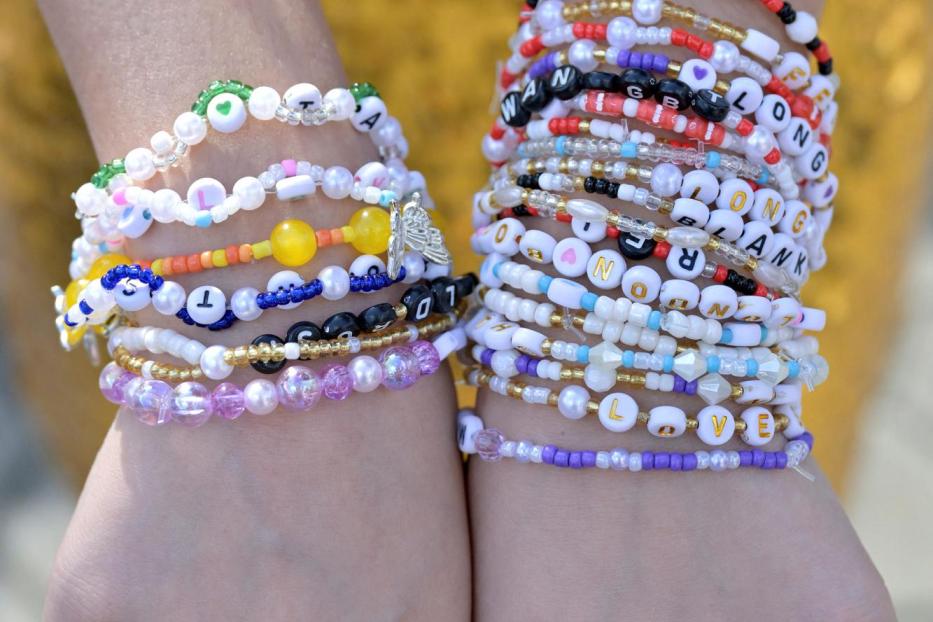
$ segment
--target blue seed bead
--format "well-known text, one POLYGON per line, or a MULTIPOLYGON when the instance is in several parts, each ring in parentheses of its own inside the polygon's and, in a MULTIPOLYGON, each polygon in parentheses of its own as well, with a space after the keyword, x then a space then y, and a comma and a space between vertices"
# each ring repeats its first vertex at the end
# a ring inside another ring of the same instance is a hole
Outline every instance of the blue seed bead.
POLYGON ((589 351, 590 349, 588 345, 583 345, 578 348, 577 355, 577 362, 585 364, 588 363, 589 357, 589 351))
POLYGON ((127 268, 126 273, 127 277, 133 279, 138 279, 140 275, 141 269, 140 271, 140 266, 136 265, 132 265, 127 268))
POLYGON ((566 141, 566 136, 561 136, 556 139, 555 145, 555 150, 557 154, 562 156, 565 155, 564 150, 565 145, 566 141))
POLYGON ((538 282, 538 286, 539 290, 542 294, 546 294, 548 289, 550 285, 554 278, 547 275, 543 275, 538 282))
POLYGON ((209 210, 200 210, 195 217, 195 225, 200 228, 208 228, 212 224, 212 220, 211 215, 209 210))
POLYGON ((663 361, 663 370, 665 373, 669 373, 673 371, 674 357, 671 355, 665 355, 663 361))
POLYGON ((493 275, 498 278, 499 278, 500 266, 501 268, 502 262, 493 265, 492 269, 493 275))
POLYGON ((788 361, 788 378, 795 378, 799 375, 800 367, 799 362, 795 360, 788 361))
POLYGON ((281 290, 275 294, 275 299, 276 305, 284 305, 289 303, 289 297, 288 292, 284 291, 285 290, 281 290))
POLYGON ((402 281, 405 277, 407 273, 405 268, 406 267, 402 266, 399 268, 399 272, 395 280, 396 283, 402 281))
POLYGON ((581 307, 585 310, 590 312, 594 311, 596 302, 598 298, 597 294, 590 292, 586 292, 581 298, 581 307))
POLYGON ((717 373, 720 369, 721 359, 716 355, 709 355, 706 360, 708 373, 717 373))
POLYGON ((119 279, 125 278, 127 274, 127 270, 128 266, 124 265, 119 265, 112 269, 112 271, 116 276, 119 279))
POLYGON ((380 206, 384 207, 388 207, 395 199, 395 193, 389 190, 384 190, 380 193, 379 202, 380 206))
POLYGON ((627 141, 622 144, 620 150, 620 157, 625 158, 631 159, 637 157, 637 146, 635 142, 627 141))
POLYGON ((728 328, 723 328, 722 335, 720 339, 720 343, 725 344, 731 343, 733 336, 732 330, 728 328))
POLYGON ((647 326, 650 329, 654 330, 658 330, 660 327, 662 316, 661 312, 657 310, 653 310, 650 314, 648 319, 647 326))
POLYGON ((721 162, 721 156, 719 152, 711 151, 707 152, 706 163, 707 168, 711 169, 715 169, 719 167, 721 162))
POLYGON ((634 366, 634 351, 630 350, 624 350, 622 357, 622 363, 623 367, 630 368, 634 366))
POLYGON ((765 343, 767 339, 768 335, 768 329, 766 326, 762 325, 760 327, 761 334, 759 343, 765 343))
POLYGON ((771 177, 769 172, 763 168, 760 177, 755 181, 759 185, 763 185, 767 184, 771 177))
POLYGON ((747 367, 746 376, 753 377, 757 374, 758 370, 758 365, 757 360, 749 358, 746 362, 747 367))
POLYGON ((93 313, 93 310, 88 303, 84 300, 79 300, 79 310, 85 315, 89 315, 93 313))

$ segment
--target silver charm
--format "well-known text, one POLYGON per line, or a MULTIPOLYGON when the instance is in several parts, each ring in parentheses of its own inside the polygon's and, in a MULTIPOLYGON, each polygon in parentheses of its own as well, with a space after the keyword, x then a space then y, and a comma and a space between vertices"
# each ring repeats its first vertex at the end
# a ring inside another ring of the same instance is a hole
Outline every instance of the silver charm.
POLYGON ((388 246, 388 273, 391 278, 396 279, 402 265, 402 258, 407 249, 421 253, 430 262, 447 265, 451 263, 450 255, 445 245, 443 235, 438 228, 434 227, 429 214, 422 205, 422 195, 415 191, 403 205, 394 200, 390 206, 390 226, 391 230, 388 246))

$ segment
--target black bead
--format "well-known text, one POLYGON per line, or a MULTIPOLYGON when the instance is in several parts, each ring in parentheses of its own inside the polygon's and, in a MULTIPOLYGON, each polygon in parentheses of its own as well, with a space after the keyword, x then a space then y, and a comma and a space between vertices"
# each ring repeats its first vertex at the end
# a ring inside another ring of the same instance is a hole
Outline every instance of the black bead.
POLYGON ((476 275, 472 273, 467 273, 455 279, 455 283, 457 290, 457 297, 458 301, 463 299, 470 295, 478 284, 478 279, 476 275))
POLYGON ((701 117, 709 121, 716 122, 720 122, 725 119, 731 107, 725 97, 709 89, 700 89, 696 94, 692 104, 693 110, 701 117))
POLYGON ((820 74, 825 76, 833 74, 833 62, 831 58, 827 62, 818 62, 818 69, 820 74))
POLYGON ((292 325, 288 330, 286 334, 286 341, 291 342, 310 341, 314 341, 322 339, 323 335, 321 328, 312 322, 308 321, 301 321, 292 325))
POLYGON ((549 87, 554 96, 561 100, 567 100, 572 98, 578 94, 582 89, 582 74, 577 68, 571 65, 563 65, 552 72, 549 82, 549 87))
POLYGON ((620 253, 627 258, 635 260, 641 260, 651 256, 656 245, 655 240, 648 238, 641 238, 626 232, 621 232, 617 240, 620 253))
MULTIPOLYGON (((257 371, 264 374, 272 374, 278 372, 285 366, 287 361, 284 359, 280 361, 256 361, 251 363, 251 366, 257 371)), ((264 334, 258 336, 252 340, 251 345, 258 346, 262 344, 278 345, 283 343, 282 339, 275 335, 269 334, 264 334)))
POLYGON ((687 84, 677 79, 666 78, 659 81, 654 97, 656 101, 666 107, 674 109, 678 111, 683 111, 689 107, 693 98, 693 91, 687 84))
POLYGON ((598 90, 612 92, 618 92, 620 87, 619 75, 607 72, 593 71, 583 75, 583 89, 598 90))
POLYGON ((524 174, 517 176, 516 183, 519 187, 535 189, 539 189, 539 174, 524 174))
POLYGON ((531 113, 523 108, 520 101, 522 96, 517 92, 513 91, 506 95, 503 99, 500 105, 500 109, 501 117, 506 124, 512 127, 522 127, 526 125, 530 119, 531 113))
POLYGON ((804 45, 808 50, 812 52, 819 48, 822 43, 819 37, 814 37, 814 39, 804 45))
POLYGON ((793 8, 789 3, 785 2, 777 13, 783 24, 788 25, 793 23, 796 19, 796 12, 793 8))
POLYGON ((431 290, 426 286, 422 284, 417 284, 407 290, 403 295, 401 301, 407 310, 406 318, 410 321, 421 321, 431 314, 433 307, 433 298, 431 290))
POLYGON ((745 295, 753 295, 757 289, 757 284, 753 279, 746 277, 731 269, 729 269, 726 277, 724 280, 724 284, 738 292, 745 295))
POLYGON ((456 291, 456 286, 452 278, 444 277, 439 277, 431 282, 431 288, 434 304, 434 311, 440 313, 446 313, 452 310, 456 305, 457 300, 456 291))
POLYGON ((359 323, 356 316, 352 313, 348 312, 340 312, 329 317, 323 324, 322 328, 325 338, 330 339, 342 338, 359 335, 361 331, 359 323))
POLYGON ((540 111, 550 103, 553 97, 545 81, 540 78, 535 78, 526 85, 521 94, 520 104, 526 110, 534 112, 540 111))
POLYGON ((391 325, 397 318, 394 306, 388 303, 379 303, 368 308, 359 314, 359 323, 363 331, 369 333, 379 331, 384 329, 391 325))
POLYGON ((623 94, 632 99, 641 100, 651 97, 655 92, 657 88, 658 82, 650 73, 642 69, 636 68, 628 68, 619 76, 620 89, 623 94))

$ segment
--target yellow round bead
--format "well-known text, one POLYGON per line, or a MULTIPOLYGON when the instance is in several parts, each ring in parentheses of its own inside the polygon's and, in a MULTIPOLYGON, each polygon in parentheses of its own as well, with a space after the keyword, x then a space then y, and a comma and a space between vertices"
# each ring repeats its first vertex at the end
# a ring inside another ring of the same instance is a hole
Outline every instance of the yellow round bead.
POLYGON ((65 308, 68 309, 76 303, 79 295, 85 288, 89 284, 89 280, 82 278, 71 281, 65 289, 65 308))
POLYGON ((300 266, 306 264, 315 256, 317 249, 317 241, 314 229, 304 221, 290 219, 277 223, 270 236, 270 240, 273 257, 283 266, 300 266))
POLYGON ((93 279, 101 277, 109 270, 118 265, 129 265, 133 264, 132 260, 125 255, 113 253, 109 253, 101 256, 92 263, 87 275, 87 279, 93 279))
POLYGON ((69 346, 75 346, 79 344, 85 335, 88 326, 87 324, 75 327, 66 327, 64 330, 69 346))
POLYGON ((353 214, 349 222, 354 231, 354 237, 351 243, 356 250, 365 254, 377 254, 387 251, 390 232, 390 216, 385 210, 374 207, 368 207, 359 210, 353 214))

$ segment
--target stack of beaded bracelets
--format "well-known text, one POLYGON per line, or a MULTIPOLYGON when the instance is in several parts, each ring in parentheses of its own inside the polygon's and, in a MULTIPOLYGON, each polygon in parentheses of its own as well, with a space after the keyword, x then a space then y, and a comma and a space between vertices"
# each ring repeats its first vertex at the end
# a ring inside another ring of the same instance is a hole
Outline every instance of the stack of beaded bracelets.
POLYGON ((433 374, 447 356, 467 345, 464 330, 457 325, 479 280, 474 275, 450 276, 450 259, 441 233, 432 223, 422 176, 405 168, 406 144, 397 121, 389 116, 376 90, 366 83, 322 93, 310 83, 295 84, 281 97, 272 89, 230 81, 213 83, 175 123, 174 134, 159 131, 151 140, 152 149, 139 148, 105 166, 74 194, 84 235, 75 242, 70 271, 74 280, 64 289, 54 288, 62 346, 69 348, 82 341, 93 352, 98 334, 105 335, 112 361, 103 368, 98 382, 103 395, 152 427, 173 422, 195 428, 215 416, 231 421, 246 412, 264 416, 279 407, 294 411, 309 411, 322 399, 341 400, 382 387, 395 391, 413 386, 420 377, 433 374), (248 112, 259 120, 277 119, 292 125, 316 126, 332 120, 349 120, 357 131, 369 133, 380 150, 380 161, 365 164, 356 170, 288 158, 272 164, 264 172, 236 180, 229 194, 223 182, 209 177, 195 180, 183 198, 170 188, 152 190, 141 185, 177 163, 190 147, 204 140, 208 126, 228 134, 244 125, 248 112), (322 229, 296 217, 279 222, 265 239, 161 257, 132 259, 123 253, 126 240, 143 237, 155 222, 204 228, 223 222, 238 212, 256 210, 268 200, 301 201, 319 190, 329 199, 363 203, 344 226, 322 229), (293 323, 284 337, 262 333, 242 346, 211 345, 164 328, 137 325, 131 314, 148 306, 189 326, 214 332, 257 319, 268 309, 293 311, 315 298, 337 301, 351 295, 378 298, 358 313, 340 311, 320 320, 303 318, 293 323), (188 290, 172 276, 228 268, 269 258, 289 269, 277 271, 262 288, 244 286, 228 293, 208 282, 188 290), (314 278, 303 277, 297 270, 310 265, 324 248, 347 243, 359 254, 349 265, 317 266, 314 278), (227 381, 237 367, 250 369, 260 375, 241 386, 227 381), (407 286, 399 297, 383 300, 373 294, 402 282, 407 286), (313 370, 301 362, 347 356, 352 359, 313 370))
POLYGON ((740 28, 664 0, 539 1, 527 3, 498 80, 499 116, 483 140, 483 152, 494 167, 488 185, 474 198, 472 247, 484 256, 477 299, 483 306, 466 324, 472 362, 466 373, 467 382, 510 398, 555 409, 571 421, 594 416, 608 432, 621 433, 640 425, 660 440, 692 434, 709 448, 689 452, 568 449, 505 436, 468 410, 459 414, 459 449, 493 462, 503 458, 562 467, 619 470, 728 470, 743 467, 778 469, 797 467, 811 451, 813 440, 801 423, 801 387, 815 388, 829 373, 812 332, 823 330, 826 314, 801 302, 801 286, 827 262, 822 242, 830 224, 838 180, 829 171, 829 141, 838 108, 833 99, 838 83, 827 46, 816 35, 816 19, 778 0, 763 3, 784 22, 790 40, 811 50, 818 63, 816 75, 802 52, 782 49, 777 41, 757 30, 740 28), (671 406, 640 407, 631 388, 657 393, 676 393, 699 402, 695 408, 671 406), (539 227, 540 218, 570 225, 569 237, 539 227), (696 57, 676 62, 660 48, 681 47, 696 57), (736 451, 721 447, 736 437, 750 448, 736 451), (765 449, 778 434, 787 440, 782 450, 765 449))

